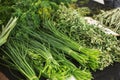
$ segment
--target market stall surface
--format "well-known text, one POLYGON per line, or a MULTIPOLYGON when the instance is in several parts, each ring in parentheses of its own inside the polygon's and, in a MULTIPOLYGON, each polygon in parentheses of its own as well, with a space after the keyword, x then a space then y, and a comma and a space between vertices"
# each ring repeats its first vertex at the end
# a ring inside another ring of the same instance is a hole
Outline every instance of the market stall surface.
MULTIPOLYGON (((115 63, 115 64, 110 66, 106 68, 102 71, 98 71, 94 72, 93 73, 94 80, 120 80, 120 63, 115 63)), ((16 80, 15 76, 13 76, 10 70, 2 66, 0 66, 0 80, 16 80)), ((24 78, 21 74, 17 73, 14 71, 13 73, 18 75, 16 76, 22 77, 20 78, 24 78)), ((44 79, 39 79, 42 80, 46 80, 44 79)))
POLYGON ((93 72, 94 80, 120 80, 120 63, 114 63, 114 65, 112 65, 106 68, 102 71, 96 71, 94 74, 93 72))

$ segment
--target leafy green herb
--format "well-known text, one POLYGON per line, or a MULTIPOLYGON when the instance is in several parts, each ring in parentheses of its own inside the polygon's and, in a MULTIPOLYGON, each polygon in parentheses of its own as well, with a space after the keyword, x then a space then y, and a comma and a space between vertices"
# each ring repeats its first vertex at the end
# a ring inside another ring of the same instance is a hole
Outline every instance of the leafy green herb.
POLYGON ((120 35, 120 25, 119 27, 120 23, 119 20, 120 22, 120 16, 119 11, 120 13, 120 8, 116 8, 118 9, 114 9, 109 11, 104 11, 98 15, 97 14, 97 19, 103 24, 104 24, 110 28, 115 32, 119 33, 120 35))
POLYGON ((60 7, 56 14, 57 14, 57 18, 55 22, 53 23, 59 32, 63 33, 65 34, 73 40, 78 42, 79 44, 80 45, 88 48, 99 49, 101 52, 102 50, 101 59, 103 61, 99 61, 102 63, 100 63, 101 68, 103 68, 111 64, 115 59, 116 61, 116 57, 119 55, 120 51, 119 46, 118 48, 118 43, 117 38, 113 37, 115 36, 109 35, 108 35, 103 32, 95 26, 93 25, 89 25, 91 24, 86 23, 86 21, 85 21, 83 16, 81 16, 80 12, 75 9, 74 10, 70 8, 65 7, 60 5, 60 7), (109 55, 109 59, 108 57, 109 55), (106 63, 107 61, 107 65, 106 63))

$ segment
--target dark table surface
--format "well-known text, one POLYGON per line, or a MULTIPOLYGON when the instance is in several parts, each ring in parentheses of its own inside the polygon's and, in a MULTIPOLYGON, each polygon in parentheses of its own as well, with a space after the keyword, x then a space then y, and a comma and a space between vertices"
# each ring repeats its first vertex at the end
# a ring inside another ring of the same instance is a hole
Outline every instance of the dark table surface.
POLYGON ((114 64, 106 68, 102 71, 99 71, 99 70, 93 73, 94 80, 120 80, 120 63, 114 63, 114 64))
MULTIPOLYGON (((97 70, 96 72, 92 72, 94 79, 95 80, 120 80, 120 63, 116 63, 106 68, 102 71, 97 70)), ((4 77, 9 78, 7 79, 3 79, 6 80, 10 79, 8 80, 20 80, 11 74, 14 74, 13 73, 20 77, 21 78, 23 79, 21 80, 25 80, 23 76, 19 73, 15 71, 12 71, 12 73, 11 72, 8 68, 1 66, 0 67, 0 75, 2 75, 4 77)), ((43 79, 39 79, 41 80, 45 80, 44 77, 43 79)))

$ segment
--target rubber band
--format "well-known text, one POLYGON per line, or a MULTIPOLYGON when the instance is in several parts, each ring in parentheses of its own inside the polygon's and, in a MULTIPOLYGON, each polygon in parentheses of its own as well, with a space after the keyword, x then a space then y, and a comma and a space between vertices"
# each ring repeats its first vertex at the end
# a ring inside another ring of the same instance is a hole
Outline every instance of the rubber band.
POLYGON ((79 52, 81 49, 81 47, 79 47, 79 52))
POLYGON ((68 53, 70 54, 70 53, 74 51, 70 50, 68 53))
POLYGON ((38 79, 37 76, 33 76, 30 80, 38 79))

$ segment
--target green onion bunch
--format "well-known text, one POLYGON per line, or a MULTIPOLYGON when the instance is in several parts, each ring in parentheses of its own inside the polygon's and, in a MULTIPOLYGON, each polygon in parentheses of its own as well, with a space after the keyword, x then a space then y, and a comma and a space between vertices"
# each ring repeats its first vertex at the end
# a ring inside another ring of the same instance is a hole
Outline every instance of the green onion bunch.
POLYGON ((24 50, 25 46, 24 48, 23 43, 19 42, 21 43, 17 42, 13 41, 15 40, 12 41, 12 40, 6 44, 6 50, 4 50, 2 51, 6 54, 4 55, 7 55, 8 59, 6 60, 5 58, 5 60, 8 64, 8 66, 12 66, 12 68, 17 70, 23 74, 26 78, 26 79, 31 80, 39 80, 39 79, 36 74, 33 68, 29 62, 28 59, 27 55, 27 51, 24 50))

